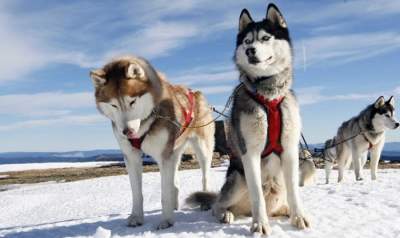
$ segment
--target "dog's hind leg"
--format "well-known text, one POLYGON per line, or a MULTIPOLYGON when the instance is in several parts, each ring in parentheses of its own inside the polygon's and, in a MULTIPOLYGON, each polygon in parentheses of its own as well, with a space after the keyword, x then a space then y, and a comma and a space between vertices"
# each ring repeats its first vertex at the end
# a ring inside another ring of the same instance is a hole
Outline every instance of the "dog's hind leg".
POLYGON ((382 140, 382 141, 375 145, 371 149, 370 160, 371 178, 372 180, 376 180, 377 178, 377 172, 379 161, 384 144, 384 140, 382 140))
POLYGON ((191 140, 192 149, 193 148, 194 150, 197 158, 202 172, 202 187, 203 191, 207 191, 209 188, 209 174, 211 166, 213 151, 214 148, 213 141, 208 141, 202 138, 196 137, 191 140))
POLYGON ((330 174, 333 167, 333 162, 331 161, 325 160, 325 166, 324 164, 326 179, 326 184, 329 184, 330 174))
POLYGON ((344 172, 346 165, 347 164, 351 162, 351 154, 347 147, 343 147, 345 148, 341 148, 341 152, 338 155, 338 183, 340 183, 343 181, 344 177, 344 172))
POLYGON ((368 155, 368 151, 367 151, 363 153, 362 152, 361 159, 361 166, 362 170, 364 168, 367 161, 368 155))
POLYGON ((229 208, 238 205, 239 201, 241 201, 244 196, 247 195, 247 190, 246 183, 243 176, 239 172, 235 171, 227 177, 227 179, 222 187, 216 202, 213 208, 213 214, 220 222, 225 223, 232 223, 234 220, 234 216, 233 212, 229 210, 229 208))

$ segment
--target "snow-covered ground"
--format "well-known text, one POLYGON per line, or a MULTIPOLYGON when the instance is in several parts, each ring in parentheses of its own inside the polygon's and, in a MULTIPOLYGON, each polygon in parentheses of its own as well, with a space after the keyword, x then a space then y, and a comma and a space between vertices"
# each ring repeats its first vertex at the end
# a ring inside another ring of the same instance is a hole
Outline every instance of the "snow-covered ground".
MULTIPOLYGON (((212 217, 210 212, 202 212, 198 210, 182 209, 176 212, 176 222, 174 227, 156 232, 155 227, 160 220, 160 184, 159 173, 145 173, 143 180, 145 216, 145 223, 142 227, 132 228, 126 226, 126 219, 129 214, 131 203, 131 199, 128 176, 113 176, 67 183, 40 184, 22 187, 8 191, 0 192, 0 236, 11 237, 98 237, 138 237, 240 237, 249 235, 250 218, 242 219, 231 225, 220 224, 212 217)), ((272 237, 375 237, 400 237, 400 170, 388 170, 379 170, 379 181, 371 181, 366 175, 366 180, 362 182, 354 182, 352 171, 347 171, 346 181, 340 185, 335 183, 328 185, 323 184, 323 171, 318 171, 318 180, 316 184, 301 189, 305 209, 312 219, 312 228, 304 231, 298 231, 289 224, 287 218, 271 219, 270 223, 273 231, 272 237)), ((181 187, 180 199, 182 204, 187 195, 201 187, 199 170, 180 171, 181 187)), ((218 190, 224 178, 226 167, 212 169, 213 189, 218 190)))
POLYGON ((106 165, 114 164, 118 164, 120 162, 111 161, 109 162, 75 162, 67 163, 63 162, 45 163, 31 163, 9 164, 0 164, 0 172, 8 172, 19 171, 30 170, 45 169, 66 168, 71 168, 92 167, 98 167, 106 165))

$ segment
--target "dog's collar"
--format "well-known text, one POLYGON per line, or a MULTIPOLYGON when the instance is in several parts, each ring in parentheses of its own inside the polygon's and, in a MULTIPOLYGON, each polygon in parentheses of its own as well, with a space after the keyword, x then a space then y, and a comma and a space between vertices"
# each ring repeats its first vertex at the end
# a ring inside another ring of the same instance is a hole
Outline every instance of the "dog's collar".
POLYGON ((268 80, 274 77, 272 74, 272 76, 268 76, 258 77, 253 80, 250 79, 247 75, 243 74, 242 74, 240 78, 240 81, 246 86, 247 90, 255 94, 257 92, 256 85, 257 85, 263 81, 268 80))

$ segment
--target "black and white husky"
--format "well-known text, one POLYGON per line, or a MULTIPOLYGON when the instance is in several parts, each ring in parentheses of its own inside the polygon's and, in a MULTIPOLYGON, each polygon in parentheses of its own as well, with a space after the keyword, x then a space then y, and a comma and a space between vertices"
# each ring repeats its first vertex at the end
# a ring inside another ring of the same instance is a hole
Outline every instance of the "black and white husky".
POLYGON ((234 98, 229 125, 229 138, 233 153, 227 173, 225 182, 219 194, 199 193, 192 194, 186 201, 191 205, 200 205, 204 208, 212 206, 213 213, 221 222, 230 223, 238 216, 253 216, 251 231, 269 235, 271 231, 268 220, 268 216, 290 216, 291 223, 298 228, 303 229, 309 226, 309 221, 304 214, 298 186, 299 182, 299 142, 301 127, 301 122, 298 104, 294 95, 290 88, 292 84, 292 47, 286 22, 279 10, 274 4, 270 4, 267 9, 266 18, 259 22, 254 22, 246 8, 241 12, 239 23, 239 29, 234 60, 239 71, 241 84, 232 92, 234 98))
POLYGON ((386 102, 382 95, 373 104, 369 105, 358 115, 345 122, 340 126, 334 139, 326 141, 326 147, 329 148, 324 151, 325 161, 326 183, 329 183, 329 176, 334 161, 337 160, 339 173, 338 178, 338 182, 343 181, 343 174, 344 170, 352 162, 356 180, 363 180, 361 170, 365 162, 368 151, 370 152, 370 159, 371 179, 375 180, 377 176, 377 171, 379 159, 385 142, 385 130, 394 129, 398 128, 400 124, 395 118, 394 112, 395 106, 393 95, 386 102))

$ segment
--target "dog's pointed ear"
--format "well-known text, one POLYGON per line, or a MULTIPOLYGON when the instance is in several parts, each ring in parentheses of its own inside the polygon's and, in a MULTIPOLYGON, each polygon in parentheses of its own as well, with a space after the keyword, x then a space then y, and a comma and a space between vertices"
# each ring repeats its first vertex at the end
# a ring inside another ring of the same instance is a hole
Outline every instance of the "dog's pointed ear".
POLYGON ((105 73, 103 69, 95 69, 97 70, 93 70, 90 72, 90 76, 92 80, 94 86, 97 87, 104 85, 106 82, 105 73))
POLYGON ((130 63, 128 67, 126 69, 126 78, 129 79, 139 79, 144 80, 145 78, 145 72, 143 68, 138 64, 134 63, 130 63))
POLYGON ((287 24, 286 21, 276 5, 272 3, 270 3, 267 8, 266 19, 273 23, 276 26, 278 26, 282 28, 287 28, 287 24))
POLYGON ((375 108, 378 108, 376 109, 383 107, 385 103, 385 100, 383 96, 380 96, 376 101, 374 104, 375 108))
POLYGON ((250 14, 247 9, 243 9, 240 15, 239 22, 239 32, 242 32, 249 24, 253 22, 252 18, 251 18, 250 14))
POLYGON ((392 96, 387 100, 386 104, 387 103, 394 107, 395 105, 395 101, 394 96, 392 96))

